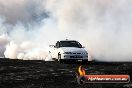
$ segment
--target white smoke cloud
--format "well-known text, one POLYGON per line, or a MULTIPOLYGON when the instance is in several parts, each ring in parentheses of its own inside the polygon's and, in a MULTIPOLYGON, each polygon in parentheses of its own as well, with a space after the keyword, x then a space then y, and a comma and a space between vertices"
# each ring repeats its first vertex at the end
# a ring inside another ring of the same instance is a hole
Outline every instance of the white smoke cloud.
POLYGON ((15 58, 25 58, 31 59, 44 58, 46 55, 46 50, 47 52, 46 46, 52 42, 54 42, 60 39, 68 38, 78 40, 87 48, 92 55, 94 57, 98 60, 109 61, 132 61, 132 51, 131 53, 132 47, 131 49, 132 42, 131 38, 132 30, 131 31, 132 25, 131 26, 132 20, 132 1, 130 0, 94 0, 39 0, 35 1, 35 0, 32 1, 28 0, 27 1, 23 0, 18 1, 16 0, 11 0, 8 2, 3 1, 5 0, 0 0, 0 13, 1 19, 6 19, 4 20, 0 20, 0 30, 1 34, 6 33, 7 31, 8 37, 9 37, 11 42, 7 45, 6 49, 5 54, 6 57, 15 58), (9 51, 14 51, 14 53, 9 51))
POLYGON ((4 57, 4 53, 6 49, 5 45, 9 43, 9 41, 6 35, 1 35, 0 38, 0 57, 4 57))
POLYGON ((49 0, 47 6, 48 10, 52 12, 53 16, 57 18, 58 26, 60 30, 66 32, 65 34, 71 37, 76 39, 76 38, 85 43, 85 44, 94 57, 98 59, 98 60, 113 61, 132 61, 132 59, 131 52, 132 48, 130 47, 132 43, 131 37, 132 29, 131 31, 132 25, 131 27, 132 18, 131 20, 132 15, 131 8, 132 1, 130 0, 108 0, 110 1, 102 0, 83 0, 85 1, 79 0, 60 0, 62 1, 54 0, 49 0))
POLYGON ((7 58, 10 58, 15 59, 16 58, 16 54, 17 54, 19 48, 18 47, 12 40, 6 47, 6 49, 5 53, 4 53, 7 58))
POLYGON ((10 0, 6 1, 4 0, 0 0, 0 15, 5 17, 6 18, 6 22, 12 24, 16 24, 18 22, 22 22, 24 25, 25 21, 27 25, 29 22, 32 23, 39 20, 42 20, 38 18, 43 18, 47 15, 46 14, 44 11, 43 6, 41 2, 43 1, 41 0, 36 0, 38 1, 34 0, 18 0, 20 1, 16 0, 10 0))

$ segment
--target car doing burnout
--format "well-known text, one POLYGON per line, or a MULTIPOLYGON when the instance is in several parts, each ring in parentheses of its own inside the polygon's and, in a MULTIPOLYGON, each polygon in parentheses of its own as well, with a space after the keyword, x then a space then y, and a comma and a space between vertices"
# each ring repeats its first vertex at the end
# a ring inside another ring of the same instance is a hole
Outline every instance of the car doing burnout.
POLYGON ((66 40, 57 41, 56 45, 50 45, 51 49, 49 52, 52 58, 57 60, 60 61, 68 61, 66 60, 75 61, 73 60, 78 61, 88 61, 88 54, 84 47, 82 47, 82 46, 79 42, 74 40, 70 40, 66 39, 66 40))

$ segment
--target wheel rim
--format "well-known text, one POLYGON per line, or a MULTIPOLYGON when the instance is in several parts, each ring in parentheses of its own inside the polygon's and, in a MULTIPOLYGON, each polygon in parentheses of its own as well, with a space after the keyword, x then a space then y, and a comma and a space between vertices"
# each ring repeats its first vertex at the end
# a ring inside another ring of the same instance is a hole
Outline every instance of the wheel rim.
POLYGON ((58 61, 60 61, 61 57, 60 53, 58 56, 58 61))

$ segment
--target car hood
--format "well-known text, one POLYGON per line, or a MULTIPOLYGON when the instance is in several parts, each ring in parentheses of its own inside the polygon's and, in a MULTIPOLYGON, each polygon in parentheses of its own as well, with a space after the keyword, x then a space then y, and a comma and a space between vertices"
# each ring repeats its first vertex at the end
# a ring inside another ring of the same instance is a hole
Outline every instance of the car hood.
POLYGON ((68 52, 81 53, 87 53, 87 51, 83 48, 70 47, 61 47, 62 51, 64 52, 68 52))

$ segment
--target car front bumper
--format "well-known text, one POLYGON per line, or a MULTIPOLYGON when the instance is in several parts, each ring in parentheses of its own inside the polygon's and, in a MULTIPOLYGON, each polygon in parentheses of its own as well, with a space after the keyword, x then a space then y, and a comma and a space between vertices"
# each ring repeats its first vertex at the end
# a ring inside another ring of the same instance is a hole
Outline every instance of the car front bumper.
POLYGON ((61 59, 65 59, 70 60, 68 59, 75 60, 88 60, 88 55, 87 54, 81 55, 83 54, 78 55, 68 54, 64 54, 61 59))
POLYGON ((60 62, 63 63, 73 64, 82 63, 87 63, 88 61, 88 59, 61 59, 60 62))

